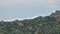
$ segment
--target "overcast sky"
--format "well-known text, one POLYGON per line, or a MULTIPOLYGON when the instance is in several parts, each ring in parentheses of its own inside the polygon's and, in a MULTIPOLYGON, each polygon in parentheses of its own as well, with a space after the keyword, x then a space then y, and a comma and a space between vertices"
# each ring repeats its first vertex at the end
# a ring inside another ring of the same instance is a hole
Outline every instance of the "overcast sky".
POLYGON ((19 19, 30 18, 38 16, 44 16, 49 14, 53 12, 53 11, 58 9, 59 11, 60 7, 60 0, 0 0, 0 20, 8 20, 19 19))

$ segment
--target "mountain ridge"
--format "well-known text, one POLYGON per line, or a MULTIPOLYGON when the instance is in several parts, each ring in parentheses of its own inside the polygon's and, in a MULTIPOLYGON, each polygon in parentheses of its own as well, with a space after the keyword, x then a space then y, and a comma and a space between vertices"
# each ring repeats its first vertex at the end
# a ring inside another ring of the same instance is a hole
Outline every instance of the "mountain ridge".
POLYGON ((6 22, 4 21, 0 21, 0 34, 60 34, 60 11, 59 10, 55 10, 57 11, 48 16, 44 16, 46 17, 41 16, 31 19, 18 20, 10 21, 6 22))

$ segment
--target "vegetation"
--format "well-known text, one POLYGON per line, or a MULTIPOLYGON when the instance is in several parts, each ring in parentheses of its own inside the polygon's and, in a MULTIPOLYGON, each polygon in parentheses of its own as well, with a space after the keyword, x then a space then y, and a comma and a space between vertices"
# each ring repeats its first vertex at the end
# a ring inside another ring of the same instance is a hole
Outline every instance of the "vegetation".
POLYGON ((51 14, 51 15, 43 17, 41 16, 38 17, 33 19, 27 19, 20 21, 18 20, 6 22, 2 21, 0 21, 0 34, 60 34, 60 11, 58 9, 56 12, 51 14))

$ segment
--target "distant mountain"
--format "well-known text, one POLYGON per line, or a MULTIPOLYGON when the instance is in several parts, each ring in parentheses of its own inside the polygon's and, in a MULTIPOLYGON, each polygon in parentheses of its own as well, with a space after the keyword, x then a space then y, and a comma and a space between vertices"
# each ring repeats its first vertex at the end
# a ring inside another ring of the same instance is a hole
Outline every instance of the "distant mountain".
POLYGON ((6 22, 4 21, 0 21, 0 34, 60 34, 60 10, 56 10, 55 12, 48 16, 42 17, 44 16, 40 16, 33 19, 28 19, 22 20, 18 20, 6 22))

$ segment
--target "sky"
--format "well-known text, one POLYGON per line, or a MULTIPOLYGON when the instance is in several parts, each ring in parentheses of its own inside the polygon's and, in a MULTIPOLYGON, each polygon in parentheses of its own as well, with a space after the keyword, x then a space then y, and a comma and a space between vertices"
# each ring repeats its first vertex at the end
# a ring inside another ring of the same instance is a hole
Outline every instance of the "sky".
POLYGON ((32 18, 39 16, 44 16, 48 15, 54 11, 56 10, 60 10, 60 0, 0 0, 0 20, 8 20, 19 19, 32 18))

